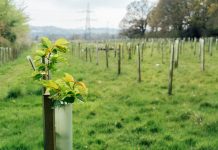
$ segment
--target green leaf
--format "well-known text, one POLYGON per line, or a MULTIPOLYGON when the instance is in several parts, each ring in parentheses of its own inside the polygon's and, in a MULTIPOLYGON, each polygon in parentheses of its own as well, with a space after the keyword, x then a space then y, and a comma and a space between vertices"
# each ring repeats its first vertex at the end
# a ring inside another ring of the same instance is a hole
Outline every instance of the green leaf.
POLYGON ((65 75, 63 79, 65 82, 74 82, 75 81, 72 75, 71 75, 67 73, 65 73, 65 75))
POLYGON ((42 48, 47 48, 51 47, 52 43, 47 37, 43 37, 42 39, 41 37, 41 44, 42 48))
POLYGON ((44 85, 46 88, 50 88, 56 90, 60 89, 59 88, 59 86, 55 81, 49 80, 45 82, 44 85))
POLYGON ((50 57, 50 61, 54 63, 57 63, 59 55, 55 54, 57 55, 53 55, 50 57))
POLYGON ((56 47, 58 45, 62 45, 63 46, 69 44, 69 43, 66 39, 62 38, 60 39, 58 39, 55 43, 56 47))
POLYGON ((40 56, 36 55, 34 58, 34 60, 35 62, 41 60, 43 58, 40 56))
POLYGON ((54 109, 56 107, 60 107, 62 105, 60 101, 59 100, 55 100, 54 99, 53 104, 54 109))
POLYGON ((56 47, 54 48, 53 48, 52 52, 53 54, 57 54, 58 50, 56 47))
POLYGON ((68 93, 67 91, 67 94, 72 95, 74 95, 74 92, 73 91, 69 91, 68 93))
POLYGON ((33 78, 35 80, 39 80, 44 76, 42 74, 38 73, 34 75, 33 78))
POLYGON ((66 46, 59 45, 56 45, 56 50, 60 52, 65 53, 69 50, 68 49, 66 46))
POLYGON ((75 97, 73 96, 69 97, 65 97, 63 101, 69 103, 74 103, 75 99, 75 97))
POLYGON ((55 49, 55 50, 65 53, 68 51, 68 46, 69 42, 66 40, 62 38, 63 39, 58 39, 55 43, 56 48, 55 49))
POLYGON ((42 64, 38 66, 38 71, 45 71, 45 66, 46 65, 42 64))
POLYGON ((84 101, 84 99, 81 94, 76 94, 76 98, 80 100, 80 101, 84 101))
POLYGON ((37 50, 36 53, 36 55, 41 57, 45 56, 45 52, 41 50, 37 50))

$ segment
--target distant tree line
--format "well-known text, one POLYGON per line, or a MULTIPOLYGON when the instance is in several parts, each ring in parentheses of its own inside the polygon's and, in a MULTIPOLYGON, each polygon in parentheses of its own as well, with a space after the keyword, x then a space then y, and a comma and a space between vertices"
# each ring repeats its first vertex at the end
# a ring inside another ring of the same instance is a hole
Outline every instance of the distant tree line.
POLYGON ((121 30, 120 34, 127 37, 132 38, 155 37, 196 37, 198 38, 204 36, 218 36, 218 0, 159 0, 157 4, 152 4, 147 0, 138 0, 140 1, 135 1, 131 3, 127 6, 127 12, 125 16, 120 23, 121 30))
POLYGON ((18 9, 12 0, 0 0, 0 46, 7 46, 9 47, 17 45, 22 45, 27 42, 27 35, 28 31, 27 18, 24 14, 23 11, 23 9, 19 8, 18 9))

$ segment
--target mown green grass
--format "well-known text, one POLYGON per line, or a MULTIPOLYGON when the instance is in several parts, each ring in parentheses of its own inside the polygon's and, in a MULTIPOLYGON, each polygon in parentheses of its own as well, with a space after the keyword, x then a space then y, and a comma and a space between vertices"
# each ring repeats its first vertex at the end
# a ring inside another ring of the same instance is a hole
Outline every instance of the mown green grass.
MULTIPOLYGON (((57 74, 52 77, 62 76, 64 72, 72 73, 76 79, 85 82, 89 89, 89 95, 86 103, 76 102, 73 106, 73 145, 74 149, 113 149, 126 150, 130 149, 173 150, 195 149, 198 150, 214 150, 218 149, 218 85, 217 68, 218 52, 214 49, 214 53, 212 57, 206 52, 206 68, 205 72, 201 72, 198 56, 193 54, 190 44, 186 43, 185 48, 180 57, 179 68, 174 71, 173 93, 172 97, 167 95, 168 76, 169 66, 169 48, 166 46, 165 64, 162 64, 160 52, 155 48, 152 58, 150 55, 150 46, 144 52, 144 60, 142 63, 142 83, 137 83, 137 52, 129 61, 126 50, 122 63, 122 72, 120 76, 117 75, 117 58, 114 57, 114 51, 109 51, 109 70, 106 67, 104 50, 100 52, 100 64, 96 66, 95 53, 94 49, 92 55, 92 62, 85 62, 85 52, 82 52, 81 58, 78 58, 78 51, 68 54, 69 64, 60 65, 57 74)), ((42 123, 42 106, 40 92, 40 86, 31 80, 31 68, 25 58, 28 52, 17 60, 0 68, 0 78, 1 82, 0 91, 0 121, 0 150, 9 150, 14 149, 25 150, 33 149, 38 150, 43 148, 42 123), (6 98, 13 91, 20 93, 17 98, 6 98)))

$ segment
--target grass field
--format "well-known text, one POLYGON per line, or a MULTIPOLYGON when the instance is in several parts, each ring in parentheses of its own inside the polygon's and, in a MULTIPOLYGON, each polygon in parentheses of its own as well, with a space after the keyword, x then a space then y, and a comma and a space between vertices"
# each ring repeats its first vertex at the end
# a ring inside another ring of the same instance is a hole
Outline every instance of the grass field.
MULTIPOLYGON (((70 51, 67 56, 70 64, 62 64, 57 72, 57 76, 63 75, 64 72, 72 73, 76 79, 84 81, 89 89, 88 102, 82 103, 77 101, 73 106, 73 146, 75 150, 91 149, 92 150, 104 149, 125 150, 143 149, 156 150, 218 150, 218 75, 218 53, 213 46, 213 57, 206 51, 206 63, 205 72, 201 72, 198 55, 194 55, 190 44, 187 42, 180 56, 179 67, 174 71, 173 92, 173 96, 168 96, 167 91, 168 85, 169 63, 169 47, 164 48, 167 52, 164 56, 165 64, 162 64, 160 51, 155 48, 152 58, 150 54, 151 48, 147 47, 144 51, 144 59, 142 63, 142 83, 137 83, 137 52, 130 61, 126 50, 122 59, 121 76, 117 76, 117 58, 114 57, 114 51, 109 51, 109 69, 106 68, 105 57, 105 51, 99 52, 99 64, 97 67, 95 57, 96 55, 94 49, 92 55, 92 62, 85 60, 85 51, 82 52, 81 58, 78 58, 78 52, 74 52, 74 56, 70 51)), ((42 100, 40 86, 32 80, 31 76, 32 70, 25 57, 33 51, 29 51, 24 53, 19 59, 0 67, 0 150, 38 150, 43 149, 42 120, 42 100)))

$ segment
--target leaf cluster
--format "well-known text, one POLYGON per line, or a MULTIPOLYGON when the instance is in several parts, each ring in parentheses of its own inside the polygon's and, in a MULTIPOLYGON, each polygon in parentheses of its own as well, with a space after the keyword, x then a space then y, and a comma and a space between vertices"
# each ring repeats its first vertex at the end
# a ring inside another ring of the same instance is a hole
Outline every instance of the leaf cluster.
POLYGON ((36 55, 34 59, 34 63, 36 64, 36 71, 34 75, 34 79, 37 80, 49 79, 49 73, 51 70, 55 71, 56 69, 56 65, 58 62, 62 62, 65 60, 62 56, 61 54, 65 53, 69 50, 68 47, 69 42, 67 40, 63 39, 59 39, 53 43, 46 37, 41 38, 40 49, 36 51, 36 55))
POLYGON ((69 43, 67 40, 63 39, 58 39, 58 40, 54 42, 51 41, 46 37, 41 38, 40 47, 41 48, 36 51, 36 55, 34 58, 34 63, 36 66, 33 78, 38 81, 46 88, 46 92, 50 94, 50 97, 53 101, 54 107, 59 106, 66 105, 64 104, 72 103, 77 99, 84 102, 84 98, 88 91, 84 83, 74 80, 73 76, 67 73, 65 73, 64 77, 54 80, 50 80, 50 79, 49 75, 51 70, 55 71, 57 66, 56 67, 57 63, 62 62, 65 60, 62 54, 67 52, 70 49, 68 47, 69 43))
POLYGON ((45 88, 46 86, 46 92, 49 92, 51 96, 50 97, 53 101, 54 107, 61 106, 70 103, 74 103, 74 102, 76 99, 82 101, 84 101, 84 96, 87 95, 88 90, 83 82, 79 82, 74 80, 73 76, 67 73, 65 73, 65 75, 63 78, 55 80, 56 81, 52 80, 44 81, 43 84, 45 88))

